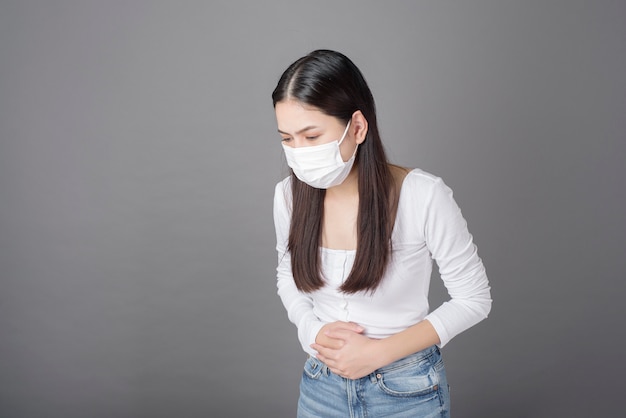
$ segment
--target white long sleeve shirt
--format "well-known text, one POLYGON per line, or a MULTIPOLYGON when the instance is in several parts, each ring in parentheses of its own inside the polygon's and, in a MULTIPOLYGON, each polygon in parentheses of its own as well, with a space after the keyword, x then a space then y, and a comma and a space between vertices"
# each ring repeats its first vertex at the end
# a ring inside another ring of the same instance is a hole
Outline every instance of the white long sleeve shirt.
POLYGON ((452 191, 440 178, 415 168, 406 177, 402 185, 392 239, 392 256, 381 284, 373 294, 363 292, 344 294, 337 289, 349 275, 355 258, 356 251, 321 248, 321 267, 326 286, 312 293, 303 293, 296 288, 292 274, 290 255, 287 249, 291 208, 291 194, 290 179, 286 178, 276 185, 274 200, 274 221, 276 230, 278 259, 277 274, 278 294, 287 311, 289 320, 297 326, 299 340, 304 351, 312 355, 317 353, 310 347, 324 324, 339 320, 355 322, 365 328, 364 334, 370 337, 382 339, 397 333, 425 319, 429 321, 438 333, 441 348, 458 334, 486 318, 491 308, 490 286, 483 265, 461 212, 452 195, 452 191), (433 260, 438 264, 440 275, 451 299, 429 312, 428 294, 433 260))

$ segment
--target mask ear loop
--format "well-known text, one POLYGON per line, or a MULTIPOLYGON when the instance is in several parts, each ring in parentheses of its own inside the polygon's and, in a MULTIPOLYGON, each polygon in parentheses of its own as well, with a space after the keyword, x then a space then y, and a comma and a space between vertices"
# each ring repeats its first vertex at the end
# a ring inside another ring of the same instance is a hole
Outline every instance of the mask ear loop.
MULTIPOLYGON (((339 147, 345 138, 346 135, 350 126, 351 120, 349 120, 342 137, 340 141, 338 143, 338 147, 339 147)), ((355 150, 350 158, 351 159, 355 156, 358 149, 359 144, 356 144, 355 150)))
POLYGON ((347 125, 341 138, 338 143, 338 145, 342 145, 341 144, 345 138, 347 133, 350 126, 351 120, 349 120, 347 125))

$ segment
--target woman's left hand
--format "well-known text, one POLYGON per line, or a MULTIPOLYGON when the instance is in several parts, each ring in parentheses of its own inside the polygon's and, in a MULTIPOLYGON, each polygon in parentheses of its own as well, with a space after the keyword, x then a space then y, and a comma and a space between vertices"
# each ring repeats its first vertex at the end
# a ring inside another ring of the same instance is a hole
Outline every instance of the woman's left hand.
POLYGON ((328 346, 324 346, 316 343, 310 346, 318 352, 317 358, 326 364, 333 373, 349 379, 357 379, 367 375, 384 365, 383 354, 380 350, 380 340, 372 339, 365 336, 359 333, 344 329, 336 329, 324 332, 325 336, 333 340, 332 347, 328 346))

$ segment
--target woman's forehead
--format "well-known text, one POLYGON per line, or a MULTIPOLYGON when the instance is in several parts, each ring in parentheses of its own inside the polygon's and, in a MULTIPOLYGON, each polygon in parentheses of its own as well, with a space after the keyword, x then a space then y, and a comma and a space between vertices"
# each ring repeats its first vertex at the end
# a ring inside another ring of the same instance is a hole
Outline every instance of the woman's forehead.
POLYGON ((307 126, 321 125, 326 126, 334 121, 335 118, 324 113, 315 107, 304 105, 300 102, 291 100, 278 102, 275 107, 276 116, 279 130, 285 132, 295 132, 307 126))

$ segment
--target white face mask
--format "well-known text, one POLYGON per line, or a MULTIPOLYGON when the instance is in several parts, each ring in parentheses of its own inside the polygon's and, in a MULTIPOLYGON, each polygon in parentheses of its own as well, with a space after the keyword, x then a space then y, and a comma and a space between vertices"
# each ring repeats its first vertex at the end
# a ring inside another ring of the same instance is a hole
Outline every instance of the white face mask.
POLYGON ((326 189, 341 184, 349 174, 354 162, 356 153, 356 148, 351 158, 346 162, 343 161, 339 146, 343 141, 348 131, 350 125, 349 121, 343 134, 339 141, 333 141, 325 144, 313 146, 295 148, 282 144, 285 152, 287 162, 294 172, 298 179, 313 187, 321 189, 326 189))

